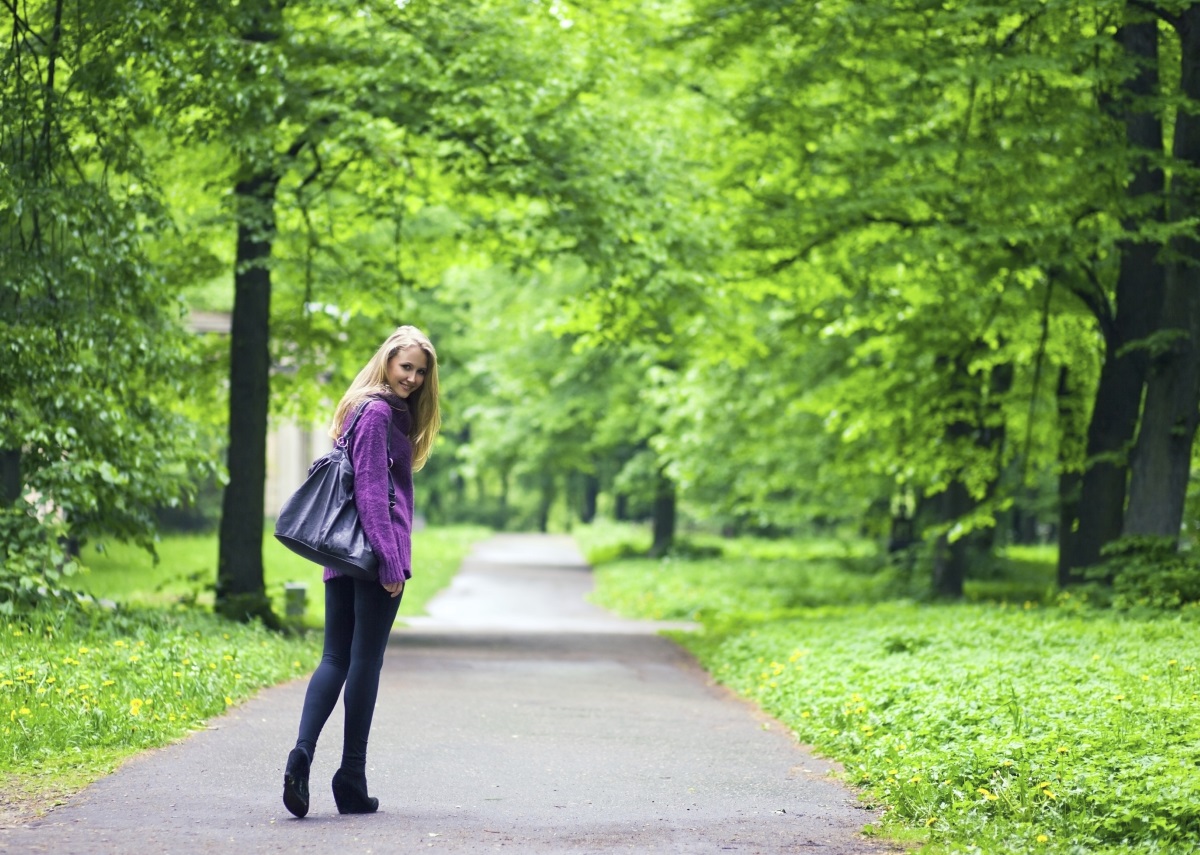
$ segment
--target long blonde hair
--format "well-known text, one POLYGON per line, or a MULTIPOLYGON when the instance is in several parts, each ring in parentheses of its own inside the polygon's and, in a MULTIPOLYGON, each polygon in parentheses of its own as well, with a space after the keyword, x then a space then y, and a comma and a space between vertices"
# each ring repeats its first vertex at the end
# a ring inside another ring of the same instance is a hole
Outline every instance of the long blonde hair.
POLYGON ((421 387, 407 399, 413 420, 409 435, 413 448, 413 471, 421 469, 428 458, 441 425, 436 351, 427 336, 414 326, 399 327, 388 337, 354 379, 336 407, 329 434, 335 440, 340 437, 346 419, 351 411, 368 398, 387 390, 386 371, 388 363, 399 350, 414 346, 420 347, 427 357, 426 375, 421 387))

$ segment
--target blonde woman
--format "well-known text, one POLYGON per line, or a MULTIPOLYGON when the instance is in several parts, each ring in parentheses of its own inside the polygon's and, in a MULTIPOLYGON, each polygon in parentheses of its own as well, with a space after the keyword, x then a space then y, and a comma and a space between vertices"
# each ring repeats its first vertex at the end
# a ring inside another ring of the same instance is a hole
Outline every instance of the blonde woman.
POLYGON ((296 746, 289 754, 285 770, 283 800, 288 810, 299 818, 309 810, 309 774, 318 738, 344 687, 345 726, 341 763, 331 783, 338 813, 375 813, 379 800, 368 795, 365 773, 366 751, 385 648, 406 582, 411 576, 411 541, 413 498, 412 473, 424 465, 440 427, 436 352, 427 337, 413 326, 402 326, 389 336, 356 377, 336 407, 330 431, 332 439, 339 441, 360 405, 366 405, 346 443, 355 473, 355 502, 365 534, 380 562, 377 582, 351 578, 325 567, 325 623, 323 656, 307 687, 296 746), (394 498, 389 497, 389 478, 394 498))

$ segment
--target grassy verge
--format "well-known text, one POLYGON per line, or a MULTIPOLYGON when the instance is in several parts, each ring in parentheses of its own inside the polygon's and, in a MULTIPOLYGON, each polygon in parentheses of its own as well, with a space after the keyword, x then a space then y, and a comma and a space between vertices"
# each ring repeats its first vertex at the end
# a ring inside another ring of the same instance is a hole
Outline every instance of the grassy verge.
MULTIPOLYGON (((1067 595, 1036 600, 926 604, 889 597, 887 587, 827 542, 807 541, 776 549, 775 557, 755 557, 742 546, 734 559, 616 560, 597 569, 599 601, 630 616, 699 619, 704 631, 677 635, 714 676, 782 720, 800 740, 844 764, 847 778, 884 809, 883 833, 926 843, 926 852, 1166 853, 1200 851, 1200 678, 1200 626, 1195 610, 1134 616, 1096 609, 1067 595)), ((1052 565, 1029 553, 1013 556, 1008 589, 1004 573, 986 582, 988 591, 1027 590, 1052 577, 1052 565)))
MULTIPOLYGON (((320 655, 320 633, 282 635, 220 619, 202 606, 210 600, 216 560, 216 536, 164 538, 156 565, 145 551, 120 545, 84 557, 90 571, 80 578, 91 594, 120 603, 117 608, 44 609, 9 620, 0 632, 0 824, 26 819, 43 812, 141 750, 171 743, 264 687, 309 674, 320 655)), ((488 533, 482 528, 450 527, 419 531, 414 539, 415 572, 401 607, 401 614, 420 614, 426 602, 450 580, 472 543, 488 533)), ((309 602, 304 624, 319 627, 324 608, 320 570, 272 542, 264 549, 268 584, 282 613, 283 584, 288 580, 308 582, 309 602)))
POLYGON ((0 636, 0 806, 12 819, 39 813, 60 798, 108 772, 137 751, 170 743, 264 687, 309 673, 319 655, 319 638, 278 635, 254 626, 229 623, 199 609, 178 607, 174 609, 43 609, 10 620, 0 636))

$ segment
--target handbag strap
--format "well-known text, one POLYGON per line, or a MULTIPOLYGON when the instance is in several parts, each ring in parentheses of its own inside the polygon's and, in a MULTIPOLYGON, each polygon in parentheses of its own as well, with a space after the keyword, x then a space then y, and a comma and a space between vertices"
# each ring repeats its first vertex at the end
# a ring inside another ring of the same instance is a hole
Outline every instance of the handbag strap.
MULTIPOLYGON (((334 443, 340 448, 346 450, 348 438, 365 410, 371 399, 362 402, 356 410, 350 423, 334 443)), ((391 455, 390 428, 389 423, 386 436, 386 452, 388 464, 388 484, 389 508, 395 507, 395 491, 391 471, 392 459, 391 455)))

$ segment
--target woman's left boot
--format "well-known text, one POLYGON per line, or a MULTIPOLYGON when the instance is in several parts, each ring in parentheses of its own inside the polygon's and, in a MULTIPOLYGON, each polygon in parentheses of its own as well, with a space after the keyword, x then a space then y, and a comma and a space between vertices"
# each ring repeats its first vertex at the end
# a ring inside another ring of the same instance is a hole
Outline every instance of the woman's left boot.
POLYGON ((301 818, 307 814, 309 807, 309 787, 310 757, 304 749, 296 747, 289 754, 285 770, 284 780, 283 801, 286 808, 295 816, 301 818))
POLYGON ((339 814, 359 814, 376 812, 378 808, 378 799, 368 796, 365 773, 357 773, 348 772, 343 768, 339 768, 332 779, 332 790, 339 814))

